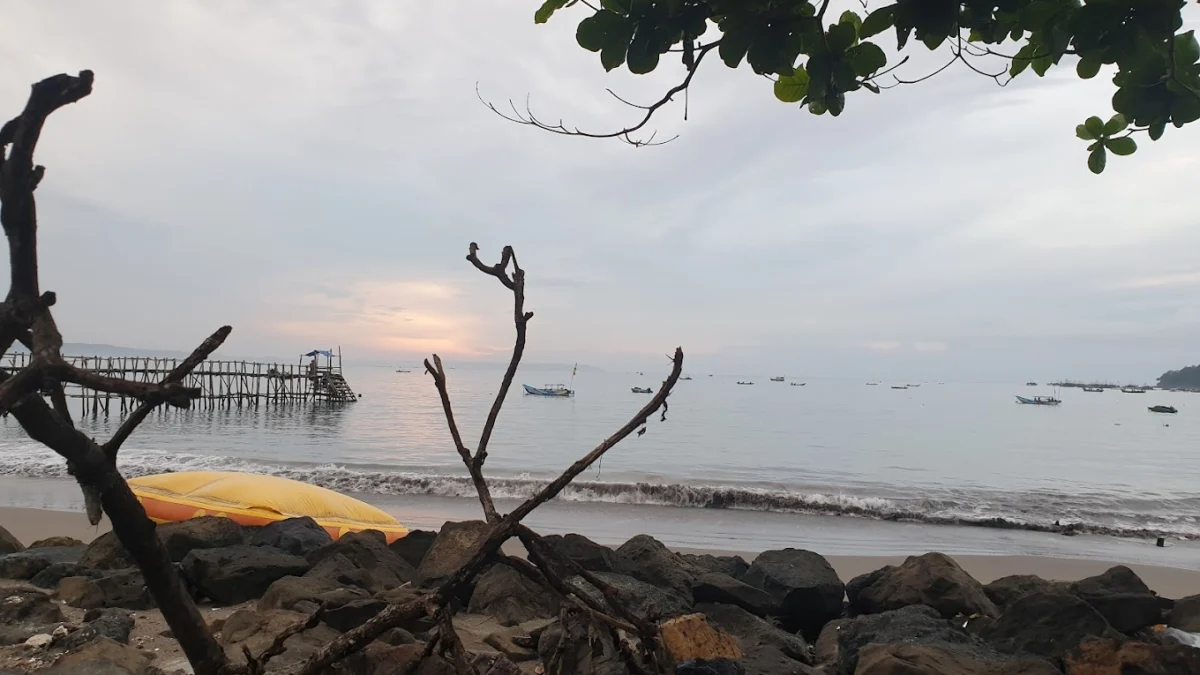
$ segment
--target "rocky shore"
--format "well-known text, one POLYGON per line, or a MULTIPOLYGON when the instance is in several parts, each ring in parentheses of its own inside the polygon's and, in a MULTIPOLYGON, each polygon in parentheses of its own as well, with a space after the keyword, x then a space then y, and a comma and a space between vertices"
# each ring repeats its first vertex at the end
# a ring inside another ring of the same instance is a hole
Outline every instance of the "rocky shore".
MULTIPOLYGON (((931 553, 843 581, 821 555, 796 548, 764 552, 754 559, 677 554, 649 536, 637 536, 614 550, 575 534, 546 539, 569 559, 618 591, 623 603, 642 619, 660 624, 664 645, 680 674, 833 675, 1170 675, 1200 672, 1200 650, 1178 642, 1179 631, 1200 632, 1200 596, 1171 599, 1158 596, 1130 569, 1119 565, 1098 576, 1068 582, 1013 575, 982 585, 945 554, 931 553)), ((470 555, 487 527, 481 522, 447 523, 438 533, 417 531, 389 546, 378 532, 351 534, 334 541, 311 520, 297 519, 251 529, 218 517, 159 526, 159 534, 231 661, 268 647, 279 633, 321 609, 320 623, 287 639, 283 653, 268 663, 268 672, 288 673, 331 639, 362 624, 390 603, 403 602, 456 571, 470 555)), ((0 527, 0 674, 24 673, 144 675, 190 671, 131 561, 111 533, 86 544, 66 537, 22 544, 0 527)), ((505 563, 489 567, 459 599, 454 624, 478 673, 541 673, 553 661, 560 672, 628 675, 616 631, 584 631, 560 621, 565 611, 558 598, 505 563)), ((432 622, 419 618, 392 630, 333 669, 339 673, 454 675, 454 665, 424 652, 432 622)), ((581 576, 563 576, 603 603, 605 598, 581 576)))

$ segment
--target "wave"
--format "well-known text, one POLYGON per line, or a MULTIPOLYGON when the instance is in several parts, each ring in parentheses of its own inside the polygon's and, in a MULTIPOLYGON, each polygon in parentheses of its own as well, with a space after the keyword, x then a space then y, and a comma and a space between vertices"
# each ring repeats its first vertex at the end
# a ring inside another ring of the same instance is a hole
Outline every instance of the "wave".
MULTIPOLYGON (((1090 534, 1126 537, 1168 537, 1200 540, 1200 524, 1193 518, 1172 515, 1200 511, 1200 499, 1157 502, 1154 510, 1133 507, 1129 500, 1044 493, 960 491, 934 499, 924 495, 907 497, 854 494, 837 490, 786 489, 736 485, 698 485, 666 482, 574 481, 557 498, 569 502, 593 502, 857 517, 875 520, 1012 529, 1067 534, 1090 534)), ((474 498, 475 492, 470 478, 463 475, 389 470, 337 464, 313 465, 290 464, 215 456, 127 450, 121 454, 121 471, 128 477, 180 471, 216 470, 249 472, 284 477, 339 491, 373 495, 421 495, 474 498)), ((41 447, 0 453, 0 475, 39 478, 69 478, 64 461, 41 447)), ((493 498, 521 500, 533 495, 547 483, 546 479, 522 475, 506 477, 489 476, 493 498)))

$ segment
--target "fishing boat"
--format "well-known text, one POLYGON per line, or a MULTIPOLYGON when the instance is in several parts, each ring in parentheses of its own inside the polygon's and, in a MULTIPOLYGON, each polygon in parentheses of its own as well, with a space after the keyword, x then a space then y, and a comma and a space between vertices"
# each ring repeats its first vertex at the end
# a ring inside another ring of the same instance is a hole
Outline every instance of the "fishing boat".
POLYGON ((896 386, 891 386, 891 389, 898 390, 905 390, 909 389, 907 385, 894 385, 896 386))
POLYGON ((775 382, 782 382, 786 379, 782 376, 778 376, 776 377, 772 377, 771 376, 770 381, 775 382))
POLYGON ((650 394, 654 392, 651 388, 639 387, 632 387, 630 392, 637 394, 650 394))
POLYGON ((411 371, 412 370, 404 369, 398 369, 394 372, 399 373, 410 373, 411 371))
POLYGON ((689 381, 693 379, 691 376, 685 376, 687 375, 680 377, 681 382, 682 381, 689 381))
POLYGON ((1094 393, 1103 393, 1105 388, 1099 387, 1088 387, 1086 386, 1081 389, 1085 392, 1094 393))
POLYGON ((1175 414, 1178 412, 1176 408, 1171 406, 1156 405, 1148 407, 1148 410, 1155 413, 1160 413, 1175 414))
POLYGON ((877 386, 880 384, 876 382, 868 382, 867 381, 866 386, 877 386))
POLYGON ((1057 399, 1052 396, 1037 396, 1030 398, 1019 396, 1016 397, 1018 403, 1028 405, 1036 405, 1053 406, 1061 404, 1061 400, 1057 399))
POLYGON ((1026 386, 1038 386, 1038 383, 1036 382, 1031 381, 1026 383, 1026 386))
POLYGON ((574 391, 561 384, 547 384, 540 388, 534 387, 523 383, 524 390, 527 395, 531 395, 549 397, 573 397, 574 391))
POLYGON ((806 385, 806 382, 793 382, 789 384, 791 385, 789 386, 795 386, 802 387, 806 385))
POLYGON ((906 386, 910 388, 918 388, 922 385, 918 384, 907 384, 906 386))
POLYGON ((740 385, 752 385, 755 383, 748 381, 738 381, 737 384, 740 385))
POLYGON ((1138 387, 1122 387, 1121 390, 1124 393, 1137 394, 1141 394, 1146 393, 1146 389, 1138 387))

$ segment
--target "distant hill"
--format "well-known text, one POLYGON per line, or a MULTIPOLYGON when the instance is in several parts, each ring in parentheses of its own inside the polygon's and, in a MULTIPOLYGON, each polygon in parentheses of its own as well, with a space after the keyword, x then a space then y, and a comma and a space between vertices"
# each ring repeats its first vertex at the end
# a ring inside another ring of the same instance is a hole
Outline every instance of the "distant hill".
POLYGON ((1158 387, 1163 388, 1194 389, 1200 389, 1200 365, 1193 365, 1177 370, 1169 371, 1165 373, 1158 378, 1158 387))
MULTIPOLYGON (((132 348, 105 344, 87 343, 64 343, 61 350, 62 354, 66 356, 84 356, 117 357, 140 356, 167 358, 184 358, 188 356, 188 352, 169 350, 156 350, 132 348)), ((12 351, 17 352, 27 352, 22 346, 17 343, 12 351)))

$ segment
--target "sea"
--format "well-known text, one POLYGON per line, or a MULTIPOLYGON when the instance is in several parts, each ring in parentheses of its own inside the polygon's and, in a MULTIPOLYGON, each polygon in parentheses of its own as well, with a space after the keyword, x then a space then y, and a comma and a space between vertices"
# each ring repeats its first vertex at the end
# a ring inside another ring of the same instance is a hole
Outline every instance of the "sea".
MULTIPOLYGON (((691 374, 671 395, 665 421, 653 416, 643 434, 627 438, 528 521, 545 532, 575 531, 609 544, 643 532, 679 547, 743 552, 790 546, 835 554, 906 554, 937 550, 949 553, 1043 555, 1108 559, 1200 569, 1200 394, 1153 391, 1137 394, 1003 384, 921 382, 899 383, 792 378, 780 384, 764 376, 691 374), (1014 395, 1058 395, 1061 406, 1018 405, 1014 395), (1176 406, 1177 415, 1153 414, 1146 409, 1157 404, 1176 406)), ((452 443, 437 391, 418 365, 405 374, 390 367, 346 366, 346 379, 361 397, 354 403, 164 410, 147 419, 121 452, 120 467, 126 476, 193 470, 233 470, 282 476, 352 494, 393 513, 411 529, 480 516, 475 493, 452 443)), ((569 370, 559 377, 542 371, 519 372, 492 437, 485 471, 502 510, 518 504, 628 421, 650 396, 630 392, 637 385, 657 390, 665 373, 580 372, 570 383, 578 393, 572 399, 527 396, 519 385, 570 379, 569 370)), ((0 420, 0 505, 77 511, 82 504, 60 457, 27 438, 12 417, 0 420)), ((468 446, 474 447, 503 375, 499 367, 448 370, 454 414, 468 446)), ((112 435, 121 418, 77 415, 76 425, 102 442, 112 435)))

